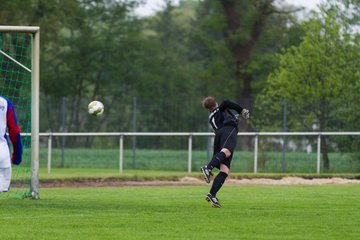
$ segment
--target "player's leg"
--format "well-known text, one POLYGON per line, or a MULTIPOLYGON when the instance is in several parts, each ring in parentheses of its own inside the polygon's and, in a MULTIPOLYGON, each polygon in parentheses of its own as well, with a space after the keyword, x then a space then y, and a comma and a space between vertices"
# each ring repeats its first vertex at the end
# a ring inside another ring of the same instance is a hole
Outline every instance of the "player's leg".
POLYGON ((237 138, 237 131, 231 131, 226 140, 221 151, 222 152, 224 153, 226 157, 221 161, 220 166, 220 171, 214 180, 212 186, 210 190, 210 194, 215 197, 217 193, 223 185, 230 172, 230 168, 233 155, 233 152, 236 146, 237 138))
MULTIPOLYGON (((229 168, 227 165, 224 164, 221 164, 220 169, 220 171, 214 179, 212 186, 210 190, 210 194, 214 196, 216 196, 217 193, 223 185, 225 181, 229 174, 230 169, 229 168)), ((230 161, 227 161, 228 166, 229 165, 230 161)))
POLYGON ((10 184, 11 180, 11 167, 7 167, 9 168, 0 168, 0 192, 5 192, 9 191, 10 184))
POLYGON ((205 166, 201 167, 201 171, 204 177, 204 180, 208 183, 210 183, 213 168, 218 167, 216 168, 220 168, 220 164, 226 159, 230 157, 232 153, 235 148, 236 144, 237 133, 237 129, 234 127, 228 126, 230 127, 225 127, 221 129, 219 134, 215 139, 214 146, 216 146, 216 151, 213 156, 209 163, 205 166))
POLYGON ((201 168, 201 172, 203 173, 204 179, 207 183, 210 183, 211 177, 213 175, 212 172, 213 168, 218 167, 216 168, 220 168, 220 163, 224 160, 225 160, 227 156, 225 152, 223 151, 221 151, 216 154, 215 154, 209 163, 201 168))
POLYGON ((220 152, 216 153, 210 161, 206 166, 210 171, 215 167, 219 167, 222 162, 231 155, 231 153, 229 149, 223 148, 220 152))
POLYGON ((219 167, 220 171, 214 180, 209 194, 206 196, 206 200, 210 202, 211 203, 213 207, 221 207, 221 205, 216 195, 223 185, 230 171, 231 161, 233 156, 233 152, 236 146, 237 138, 237 133, 236 128, 227 128, 226 131, 225 138, 222 139, 222 147, 221 152, 223 152, 225 156, 225 159, 221 160, 220 165, 219 167))
POLYGON ((220 171, 214 179, 212 186, 210 190, 210 193, 206 196, 206 200, 210 202, 211 202, 212 206, 220 208, 222 206, 221 205, 217 197, 216 196, 217 192, 220 190, 223 185, 225 181, 228 176, 230 169, 228 165, 230 165, 230 160, 226 159, 227 161, 223 162, 226 164, 220 164, 220 171))
POLYGON ((208 163, 206 167, 211 171, 214 167, 218 167, 219 168, 221 163, 232 155, 232 153, 236 146, 237 134, 237 129, 234 127, 230 126, 220 129, 221 133, 219 139, 219 141, 220 151, 216 152, 210 162, 208 163))
POLYGON ((203 175, 204 179, 207 183, 210 183, 211 177, 213 175, 212 172, 211 172, 214 167, 218 167, 219 169, 220 165, 218 164, 219 165, 214 164, 216 163, 210 164, 212 162, 213 158, 215 158, 218 152, 219 153, 221 150, 221 144, 220 139, 221 141, 221 135, 217 135, 219 134, 215 135, 214 142, 213 153, 214 151, 213 157, 208 164, 202 167, 201 166, 201 171, 203 175), (210 169, 209 165, 212 166, 210 169))

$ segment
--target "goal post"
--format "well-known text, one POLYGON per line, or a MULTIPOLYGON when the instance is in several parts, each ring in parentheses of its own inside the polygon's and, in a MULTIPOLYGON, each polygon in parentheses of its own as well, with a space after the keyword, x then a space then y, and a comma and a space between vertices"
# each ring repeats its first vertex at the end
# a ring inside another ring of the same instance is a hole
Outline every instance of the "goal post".
POLYGON ((0 95, 7 97, 13 102, 22 134, 24 148, 23 153, 23 162, 21 167, 13 167, 12 182, 9 193, 13 194, 30 197, 35 199, 39 199, 39 126, 40 72, 40 27, 36 26, 0 26, 0 95), (17 188, 21 189, 18 193, 17 188))

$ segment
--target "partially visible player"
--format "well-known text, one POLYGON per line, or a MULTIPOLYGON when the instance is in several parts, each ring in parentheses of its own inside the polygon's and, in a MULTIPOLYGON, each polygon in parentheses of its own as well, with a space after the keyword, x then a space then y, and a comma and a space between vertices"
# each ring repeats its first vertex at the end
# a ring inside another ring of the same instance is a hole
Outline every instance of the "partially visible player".
POLYGON ((202 106, 210 112, 209 118, 209 122, 215 132, 214 147, 214 151, 213 156, 209 163, 201 168, 204 178, 207 183, 210 183, 213 168, 218 168, 220 171, 214 179, 212 186, 209 193, 206 197, 206 200, 211 203, 213 207, 221 208, 221 205, 216 195, 222 186, 229 174, 232 157, 237 142, 238 126, 238 117, 230 110, 233 110, 240 114, 243 118, 248 119, 249 117, 249 110, 243 108, 239 105, 229 100, 224 100, 219 106, 214 97, 208 96, 202 100, 202 106))
POLYGON ((0 96, 0 192, 5 192, 9 191, 10 184, 11 180, 12 170, 12 164, 19 165, 22 160, 22 142, 20 134, 20 128, 17 122, 17 120, 14 107, 10 101, 10 100, 4 97, 0 96), (8 139, 6 134, 7 130, 13 147, 12 156, 10 156, 10 151, 8 139))

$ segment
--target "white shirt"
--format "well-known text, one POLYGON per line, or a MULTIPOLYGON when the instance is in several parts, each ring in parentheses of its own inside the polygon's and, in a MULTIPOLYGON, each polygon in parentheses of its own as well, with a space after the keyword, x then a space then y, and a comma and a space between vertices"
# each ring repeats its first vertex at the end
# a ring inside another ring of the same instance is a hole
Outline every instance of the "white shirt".
POLYGON ((7 139, 6 140, 7 120, 7 116, 8 102, 2 97, 0 97, 0 168, 7 168, 11 166, 11 162, 9 145, 7 139))

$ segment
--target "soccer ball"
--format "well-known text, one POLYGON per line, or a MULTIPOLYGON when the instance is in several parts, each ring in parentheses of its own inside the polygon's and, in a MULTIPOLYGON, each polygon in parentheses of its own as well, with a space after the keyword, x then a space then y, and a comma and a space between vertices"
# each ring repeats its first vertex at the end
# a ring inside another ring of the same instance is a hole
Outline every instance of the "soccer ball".
POLYGON ((100 116, 104 111, 104 106, 102 102, 98 101, 93 101, 88 104, 88 113, 91 115, 96 116, 100 116))

